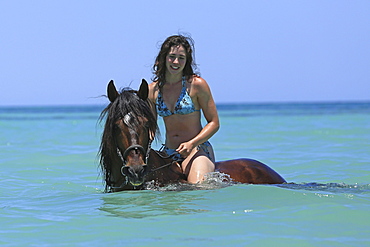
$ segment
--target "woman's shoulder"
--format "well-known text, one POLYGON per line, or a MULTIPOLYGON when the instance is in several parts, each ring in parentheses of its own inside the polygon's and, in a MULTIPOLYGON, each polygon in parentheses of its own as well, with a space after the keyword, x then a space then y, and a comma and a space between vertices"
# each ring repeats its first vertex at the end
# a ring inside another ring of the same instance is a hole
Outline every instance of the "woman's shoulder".
POLYGON ((205 79, 200 76, 196 75, 195 75, 191 78, 190 82, 195 89, 203 91, 204 90, 209 90, 209 86, 205 79))
POLYGON ((159 86, 157 81, 154 81, 152 82, 148 85, 149 89, 149 93, 148 97, 153 101, 155 101, 156 97, 157 93, 158 95, 159 86))
POLYGON ((158 86, 158 81, 151 81, 153 82, 149 83, 149 86, 148 84, 150 91, 152 89, 156 89, 158 86))

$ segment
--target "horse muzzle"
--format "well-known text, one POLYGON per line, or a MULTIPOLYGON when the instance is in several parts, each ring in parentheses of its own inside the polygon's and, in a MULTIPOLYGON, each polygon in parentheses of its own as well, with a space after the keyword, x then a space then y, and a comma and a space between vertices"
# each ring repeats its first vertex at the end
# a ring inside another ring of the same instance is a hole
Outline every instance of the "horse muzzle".
POLYGON ((123 175, 127 177, 129 183, 134 186, 138 186, 142 185, 145 181, 145 177, 148 172, 148 166, 145 164, 141 165, 127 166, 123 166, 121 170, 123 175))

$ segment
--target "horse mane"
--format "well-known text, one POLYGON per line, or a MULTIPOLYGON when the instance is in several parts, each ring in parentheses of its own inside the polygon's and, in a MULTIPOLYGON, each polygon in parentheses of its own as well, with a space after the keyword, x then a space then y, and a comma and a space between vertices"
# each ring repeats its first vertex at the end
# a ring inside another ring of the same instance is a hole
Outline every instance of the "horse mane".
POLYGON ((112 183, 111 177, 113 162, 112 156, 113 157, 117 156, 117 145, 114 136, 114 132, 116 121, 122 118, 129 113, 133 116, 132 128, 143 128, 142 123, 138 117, 145 117, 148 121, 145 126, 156 136, 155 134, 159 133, 156 117, 152 110, 153 104, 149 99, 143 100, 137 96, 138 91, 130 88, 124 88, 119 92, 119 96, 102 111, 99 117, 99 123, 106 119, 102 136, 98 155, 100 156, 100 165, 104 178, 106 192, 111 187, 112 183))

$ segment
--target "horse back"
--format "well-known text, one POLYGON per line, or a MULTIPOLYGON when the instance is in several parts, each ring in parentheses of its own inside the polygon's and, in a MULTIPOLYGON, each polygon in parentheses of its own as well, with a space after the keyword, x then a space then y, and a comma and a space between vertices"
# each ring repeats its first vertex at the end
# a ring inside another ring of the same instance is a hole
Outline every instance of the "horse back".
POLYGON ((280 184, 286 182, 278 173, 268 166, 256 160, 250 159, 240 158, 242 159, 236 159, 217 162, 215 164, 215 170, 222 173, 229 174, 231 179, 232 179, 236 182, 254 184, 280 184))

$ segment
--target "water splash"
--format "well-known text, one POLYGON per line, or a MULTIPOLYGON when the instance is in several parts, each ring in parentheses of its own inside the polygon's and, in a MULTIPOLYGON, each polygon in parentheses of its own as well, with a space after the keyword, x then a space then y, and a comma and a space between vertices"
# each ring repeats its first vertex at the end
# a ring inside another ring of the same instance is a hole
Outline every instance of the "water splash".
POLYGON ((160 186, 153 181, 147 182, 145 185, 145 189, 149 190, 160 191, 176 191, 199 190, 209 190, 218 189, 230 186, 234 184, 235 184, 232 180, 228 174, 226 174, 218 172, 213 172, 205 175, 205 179, 203 182, 196 184, 181 183, 177 183, 169 184, 165 186, 160 186))

